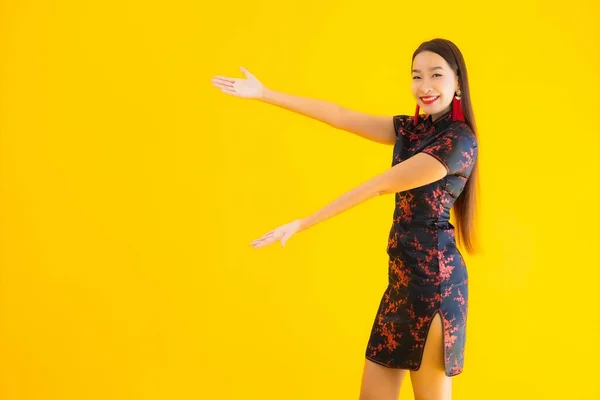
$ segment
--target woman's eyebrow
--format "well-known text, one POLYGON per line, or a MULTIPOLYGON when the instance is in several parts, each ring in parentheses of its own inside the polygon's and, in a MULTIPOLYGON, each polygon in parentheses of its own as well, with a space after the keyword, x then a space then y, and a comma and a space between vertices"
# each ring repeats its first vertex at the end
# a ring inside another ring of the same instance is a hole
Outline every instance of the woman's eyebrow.
MULTIPOLYGON (((436 69, 444 69, 440 66, 436 66, 431 68, 428 70, 432 71, 436 69)), ((417 69, 412 69, 412 72, 420 73, 421 71, 417 69)))

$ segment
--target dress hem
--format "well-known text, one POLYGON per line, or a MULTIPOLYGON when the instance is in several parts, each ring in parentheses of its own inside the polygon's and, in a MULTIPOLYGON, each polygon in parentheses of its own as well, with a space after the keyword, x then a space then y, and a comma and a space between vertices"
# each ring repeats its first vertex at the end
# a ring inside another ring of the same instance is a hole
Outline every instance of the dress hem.
MULTIPOLYGON (((385 364, 382 362, 376 359, 369 356, 365 355, 365 358, 375 363, 390 369, 403 369, 411 371, 417 371, 420 369, 420 365, 416 367, 402 366, 393 366, 385 364)), ((453 377, 458 375, 462 373, 464 371, 462 370, 457 372, 449 374, 446 371, 444 372, 447 377, 453 377)))

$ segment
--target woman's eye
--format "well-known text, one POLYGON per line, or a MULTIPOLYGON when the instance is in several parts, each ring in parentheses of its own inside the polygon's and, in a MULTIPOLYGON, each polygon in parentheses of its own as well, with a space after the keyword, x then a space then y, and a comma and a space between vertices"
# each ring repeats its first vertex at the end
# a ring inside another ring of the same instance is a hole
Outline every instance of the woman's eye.
POLYGON ((439 75, 437 76, 443 76, 440 74, 434 74, 433 76, 439 75))
POLYGON ((414 75, 413 80, 416 79, 420 79, 420 77, 416 76, 415 77, 414 75))

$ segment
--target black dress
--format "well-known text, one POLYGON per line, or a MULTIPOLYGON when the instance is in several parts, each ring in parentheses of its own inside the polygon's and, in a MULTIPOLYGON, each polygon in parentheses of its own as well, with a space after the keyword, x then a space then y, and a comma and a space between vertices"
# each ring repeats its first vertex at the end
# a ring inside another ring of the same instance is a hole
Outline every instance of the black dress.
POLYGON ((395 194, 395 206, 387 249, 389 257, 388 273, 389 283, 382 297, 367 345, 366 358, 387 367, 415 370, 419 369, 430 324, 435 313, 439 312, 443 321, 445 372, 447 376, 457 375, 463 371, 466 331, 468 292, 468 277, 465 263, 456 245, 454 226, 449 221, 450 209, 463 189, 472 171, 478 152, 477 138, 466 123, 452 120, 452 112, 447 113, 433 123, 430 116, 420 115, 415 127, 413 116, 399 115, 392 117, 397 138, 394 148, 392 166, 397 164, 420 152, 424 152, 438 159, 448 170, 447 176, 430 184, 395 194))

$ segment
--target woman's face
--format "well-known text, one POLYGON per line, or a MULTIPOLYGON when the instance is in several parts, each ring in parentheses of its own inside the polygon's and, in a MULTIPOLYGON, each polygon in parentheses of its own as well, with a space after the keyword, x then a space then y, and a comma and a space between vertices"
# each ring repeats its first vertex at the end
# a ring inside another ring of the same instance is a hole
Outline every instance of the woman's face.
POLYGON ((433 52, 427 51, 423 51, 414 58, 412 69, 412 91, 416 101, 424 113, 432 115, 434 120, 450 110, 453 97, 459 86, 458 78, 443 57, 433 52))

